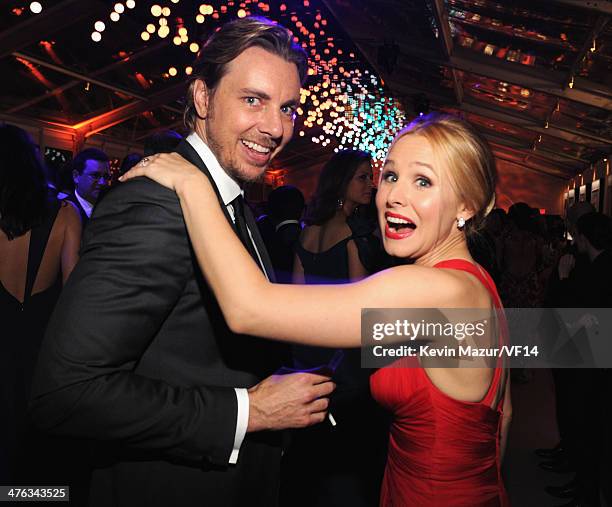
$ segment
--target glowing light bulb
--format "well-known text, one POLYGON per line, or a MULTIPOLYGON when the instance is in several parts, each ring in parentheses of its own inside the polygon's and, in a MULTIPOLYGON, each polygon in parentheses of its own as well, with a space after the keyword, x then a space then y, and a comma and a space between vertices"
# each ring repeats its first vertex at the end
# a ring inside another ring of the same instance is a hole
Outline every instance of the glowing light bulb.
POLYGON ((150 34, 148 32, 144 31, 141 33, 141 37, 143 41, 148 41, 150 38, 150 34))
POLYGON ((129 9, 134 9, 136 5, 136 4, 135 0, 127 0, 126 3, 126 7, 129 9))
POLYGON ((173 43, 178 46, 181 45, 182 42, 180 37, 179 36, 175 36, 173 39, 173 43))
POLYGON ((110 14, 110 19, 114 22, 118 22, 120 18, 120 14, 114 11, 110 14))
POLYGON ((166 17, 169 17, 171 15, 171 11, 169 7, 164 7, 162 10, 162 15, 166 17))
POLYGON ((151 24, 148 24, 146 27, 146 31, 150 33, 151 34, 155 32, 156 30, 156 29, 155 25, 151 24))
POLYGON ((32 13, 37 14, 39 14, 42 10, 42 5, 40 2, 34 1, 35 2, 31 2, 29 7, 32 13))
POLYGON ((243 9, 239 9, 237 13, 238 18, 242 18, 246 17, 246 11, 243 9))
POLYGON ((167 25, 163 25, 162 27, 161 25, 157 33, 160 38, 164 38, 168 36, 170 32, 170 30, 168 26, 167 25))
POLYGON ((99 32, 103 32, 105 29, 105 24, 101 21, 96 21, 96 23, 94 25, 95 30, 99 32))
POLYGON ((199 13, 196 17, 196 22, 200 24, 204 23, 205 19, 204 15, 200 14, 199 13))
POLYGON ((199 48, 199 44, 198 44, 194 42, 190 44, 189 48, 191 52, 196 53, 198 52, 199 48))
POLYGON ((114 11, 120 14, 122 14, 125 10, 125 6, 121 3, 116 3, 114 7, 114 11))
POLYGON ((168 71, 169 75, 172 76, 176 76, 177 74, 177 69, 174 67, 170 67, 168 71))
POLYGON ((102 37, 100 33, 96 31, 94 31, 93 33, 92 31, 91 37, 94 42, 98 42, 100 41, 102 37))
POLYGON ((186 36, 188 32, 186 28, 185 27, 181 27, 180 29, 179 27, 178 33, 181 37, 186 36))
POLYGON ((186 76, 187 75, 191 75, 193 71, 193 68, 191 66, 187 66, 185 69, 186 76))
POLYGON ((157 17, 161 16, 162 12, 162 8, 159 5, 155 4, 151 7, 151 14, 156 17, 157 17))

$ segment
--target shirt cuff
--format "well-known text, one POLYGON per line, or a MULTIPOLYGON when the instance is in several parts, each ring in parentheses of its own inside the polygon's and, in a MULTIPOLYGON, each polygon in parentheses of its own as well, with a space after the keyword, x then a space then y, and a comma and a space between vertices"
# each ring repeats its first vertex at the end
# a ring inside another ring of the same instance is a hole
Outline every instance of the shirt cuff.
POLYGON ((237 401, 237 421, 233 449, 230 455, 229 462, 231 464, 236 464, 238 459, 239 451, 247 431, 249 418, 249 398, 247 389, 243 388, 235 388, 235 390, 237 401))

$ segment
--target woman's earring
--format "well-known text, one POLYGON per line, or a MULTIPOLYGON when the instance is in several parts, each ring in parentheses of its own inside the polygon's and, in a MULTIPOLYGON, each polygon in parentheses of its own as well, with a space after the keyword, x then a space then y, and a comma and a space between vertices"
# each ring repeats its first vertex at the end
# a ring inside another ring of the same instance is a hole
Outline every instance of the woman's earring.
POLYGON ((465 224, 465 220, 463 217, 459 217, 458 219, 457 217, 457 228, 461 230, 464 228, 465 224))
POLYGON ((341 198, 340 197, 337 201, 337 208, 338 210, 342 209, 344 204, 344 200, 341 198))

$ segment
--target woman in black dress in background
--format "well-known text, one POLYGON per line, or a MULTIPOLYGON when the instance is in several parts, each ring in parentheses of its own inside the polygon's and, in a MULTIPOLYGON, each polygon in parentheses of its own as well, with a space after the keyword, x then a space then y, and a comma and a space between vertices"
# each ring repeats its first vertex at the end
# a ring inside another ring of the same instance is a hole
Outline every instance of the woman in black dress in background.
MULTIPOLYGON (((282 505, 331 507, 349 505, 356 507, 377 505, 384 466, 387 428, 382 411, 371 398, 369 387, 370 370, 360 368, 360 350, 334 350, 302 346, 293 346, 295 365, 305 369, 329 363, 333 357, 342 357, 334 376, 337 388, 331 401, 330 410, 336 427, 329 422, 295 433, 285 460, 282 505)), ((294 266, 294 283, 344 283, 361 279, 371 273, 377 260, 376 247, 381 250, 380 243, 373 233, 377 226, 376 221, 369 222, 358 215, 358 207, 364 208, 370 205, 373 191, 371 157, 366 151, 342 150, 334 155, 323 168, 307 218, 309 226, 305 228, 296 249, 296 258, 294 266)))
POLYGON ((39 463, 28 462, 26 444, 34 445, 28 429, 26 411, 34 365, 45 329, 62 287, 77 262, 81 233, 81 225, 78 212, 71 204, 59 201, 49 192, 42 163, 37 148, 24 130, 12 125, 0 124, 0 321, 2 328, 0 335, 0 406, 2 411, 0 435, 0 484, 23 483, 39 463))

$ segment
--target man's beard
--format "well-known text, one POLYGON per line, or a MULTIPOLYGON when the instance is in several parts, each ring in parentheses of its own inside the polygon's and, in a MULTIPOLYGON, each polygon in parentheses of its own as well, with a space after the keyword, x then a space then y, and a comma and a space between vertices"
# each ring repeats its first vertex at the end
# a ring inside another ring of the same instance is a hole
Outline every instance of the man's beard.
POLYGON ((234 179, 241 183, 255 183, 263 180, 267 167, 262 170, 260 174, 254 175, 242 170, 231 160, 224 160, 220 157, 223 152, 220 143, 216 142, 215 137, 206 126, 206 130, 207 144, 217 159, 224 171, 234 179))

